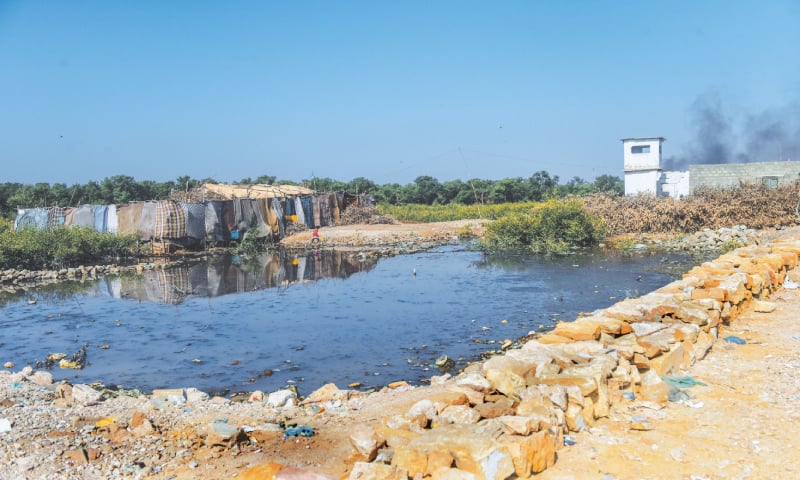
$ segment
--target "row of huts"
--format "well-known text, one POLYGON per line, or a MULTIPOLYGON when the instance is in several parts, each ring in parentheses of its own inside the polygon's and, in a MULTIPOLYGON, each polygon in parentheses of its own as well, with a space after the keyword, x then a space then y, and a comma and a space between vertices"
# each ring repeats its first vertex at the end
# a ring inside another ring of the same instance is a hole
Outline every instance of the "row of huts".
POLYGON ((123 205, 83 205, 76 207, 51 207, 19 209, 15 222, 15 230, 30 227, 41 229, 56 226, 93 228, 95 231, 135 235, 143 241, 169 242, 185 247, 196 247, 211 244, 223 244, 241 239, 247 231, 257 231, 257 236, 279 240, 289 232, 337 224, 346 207, 367 203, 369 198, 342 193, 319 193, 303 187, 290 185, 251 185, 205 184, 197 189, 173 195, 173 199, 130 203, 123 205))

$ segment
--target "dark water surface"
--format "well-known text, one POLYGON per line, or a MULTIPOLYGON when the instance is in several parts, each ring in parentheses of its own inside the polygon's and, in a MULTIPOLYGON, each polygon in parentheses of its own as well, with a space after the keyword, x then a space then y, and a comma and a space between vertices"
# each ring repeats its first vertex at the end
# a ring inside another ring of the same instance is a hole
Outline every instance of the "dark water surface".
POLYGON ((561 257, 521 256, 493 258, 450 245, 422 253, 361 262, 341 253, 325 252, 307 257, 289 257, 285 254, 264 256, 246 263, 226 255, 194 266, 147 272, 144 276, 114 277, 87 284, 70 283, 41 289, 32 294, 5 299, 0 319, 0 362, 13 361, 17 366, 32 365, 54 352, 71 354, 87 343, 87 365, 83 370, 51 369, 56 379, 72 378, 75 383, 99 382, 131 388, 193 387, 219 393, 260 389, 268 392, 294 383, 303 395, 330 381, 343 388, 356 381, 365 387, 378 386, 401 379, 416 383, 440 372, 432 365, 443 353, 457 361, 457 367, 477 358, 483 352, 499 348, 499 342, 551 327, 559 319, 573 320, 578 313, 605 307, 627 297, 641 295, 664 285, 699 261, 682 256, 661 254, 580 254, 561 257))

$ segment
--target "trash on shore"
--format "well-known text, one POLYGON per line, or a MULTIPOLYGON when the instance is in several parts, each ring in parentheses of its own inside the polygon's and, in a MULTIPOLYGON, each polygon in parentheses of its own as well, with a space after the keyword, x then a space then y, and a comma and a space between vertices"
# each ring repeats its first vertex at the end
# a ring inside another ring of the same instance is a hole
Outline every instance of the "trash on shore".
POLYGON ((290 437, 312 437, 315 433, 312 427, 308 426, 299 426, 287 428, 284 432, 284 441, 290 437))
POLYGON ((732 336, 725 337, 723 340, 728 343, 732 343, 740 345, 743 345, 747 343, 745 339, 742 338, 737 336, 731 335, 732 336))
POLYGON ((707 386, 707 384, 701 381, 696 380, 691 376, 682 376, 665 375, 661 376, 662 380, 669 384, 671 386, 677 388, 689 388, 698 385, 703 386, 707 386))

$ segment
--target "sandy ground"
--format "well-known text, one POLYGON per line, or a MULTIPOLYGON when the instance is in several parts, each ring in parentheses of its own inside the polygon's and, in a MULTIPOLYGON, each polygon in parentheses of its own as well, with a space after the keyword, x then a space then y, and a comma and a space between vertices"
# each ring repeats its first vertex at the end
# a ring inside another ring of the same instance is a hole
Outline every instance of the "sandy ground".
MULTIPOLYGON (((319 229, 320 243, 321 247, 362 246, 383 246, 400 243, 440 243, 455 240, 468 234, 475 235, 482 235, 486 221, 482 220, 458 220, 458 221, 423 223, 405 223, 390 225, 385 224, 365 225, 351 225, 332 227, 323 227, 319 229)), ((288 247, 306 247, 311 245, 312 232, 308 230, 283 239, 281 243, 288 247)))
POLYGON ((800 440, 797 435, 797 426, 800 419, 800 290, 782 290, 772 297, 778 308, 772 313, 748 313, 723 330, 708 356, 685 373, 708 385, 689 388, 692 397, 688 404, 672 403, 662 410, 652 410, 632 402, 617 408, 610 418, 601 420, 591 431, 573 435, 576 445, 560 450, 555 466, 537 477, 548 480, 618 479, 800 479, 800 440), (630 419, 635 416, 647 417, 652 428, 648 431, 630 430, 630 419), (721 340, 732 334, 748 341, 744 346, 721 340))

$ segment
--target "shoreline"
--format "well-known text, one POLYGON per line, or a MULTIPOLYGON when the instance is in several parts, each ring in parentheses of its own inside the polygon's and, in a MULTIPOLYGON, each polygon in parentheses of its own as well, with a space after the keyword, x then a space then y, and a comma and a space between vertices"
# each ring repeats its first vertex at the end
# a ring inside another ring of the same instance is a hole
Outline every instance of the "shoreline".
MULTIPOLYGON (((673 344, 661 337, 649 351, 641 342, 615 344, 617 360, 613 375, 605 376, 606 348, 595 348, 631 334, 622 331, 640 323, 608 316, 609 311, 623 317, 633 315, 630 301, 621 302, 601 313, 561 324, 556 330, 503 355, 473 364, 455 377, 432 377, 430 386, 412 388, 402 381, 371 394, 324 385, 301 402, 293 391, 253 392, 245 399, 208 398, 190 387, 162 390, 139 396, 98 391, 86 385, 53 385, 46 372, 0 372, 0 424, 3 464, 0 473, 14 476, 80 478, 91 474, 145 478, 247 478, 247 470, 273 462, 320 472, 335 478, 352 475, 373 475, 377 478, 401 478, 418 474, 441 475, 432 466, 436 460, 485 477, 491 472, 470 470, 468 458, 481 454, 459 444, 457 438, 468 438, 502 461, 494 477, 546 470, 570 441, 582 437, 617 408, 628 405, 621 393, 635 390, 636 398, 669 408, 661 382, 643 375, 670 362, 680 371, 708 353, 726 323, 731 325, 753 305, 715 305, 715 296, 732 295, 747 304, 747 282, 762 278, 758 298, 777 291, 790 271, 799 280, 796 266, 800 245, 778 244, 746 247, 730 255, 754 255, 752 276, 734 284, 714 280, 725 272, 727 259, 707 262, 676 282, 645 296, 644 304, 667 316, 671 303, 648 304, 657 297, 661 300, 691 288, 690 300, 709 306, 720 315, 705 318, 697 311, 686 313, 692 320, 673 332, 673 344), (285 440, 281 422, 312 426, 315 435, 285 440), (558 382, 530 383, 540 372, 562 378, 568 365, 574 372, 558 382), (448 445, 433 457, 418 453, 433 445, 448 445), (578 354, 603 359, 600 364, 576 360, 578 354), (518 365, 535 359, 536 373, 518 365), (381 460, 389 450, 394 456, 388 464, 381 460), (532 396, 532 385, 545 396, 532 396), (618 359, 629 357, 627 366, 618 359)), ((800 233, 793 229, 781 235, 798 240, 800 233)))

